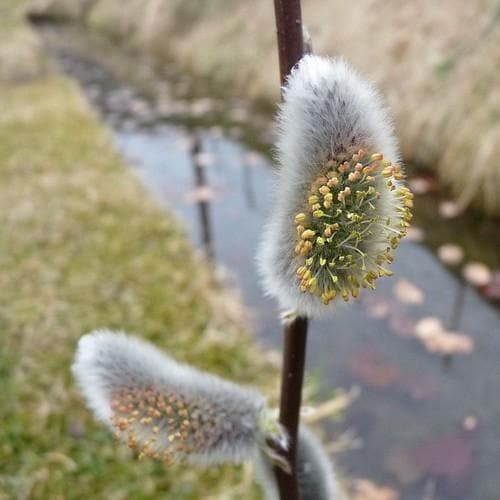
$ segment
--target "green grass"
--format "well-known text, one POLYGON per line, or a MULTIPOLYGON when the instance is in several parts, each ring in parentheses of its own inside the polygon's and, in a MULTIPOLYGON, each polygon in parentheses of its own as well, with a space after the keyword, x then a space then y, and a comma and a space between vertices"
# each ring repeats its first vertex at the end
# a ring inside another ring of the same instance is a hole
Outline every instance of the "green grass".
MULTIPOLYGON (((112 149, 109 138, 84 103, 75 84, 50 70, 20 83, 8 78, 0 79, 1 110, 0 125, 0 498, 67 499, 141 499, 260 498, 247 469, 231 467, 203 471, 181 466, 168 467, 150 460, 138 461, 128 450, 116 444, 106 430, 96 424, 77 393, 69 370, 78 338, 84 333, 101 326, 124 329, 150 339, 176 357, 232 379, 258 385, 269 379, 269 369, 224 305, 224 292, 213 288, 207 267, 196 259, 178 224, 157 207, 112 149)), ((17 17, 11 22, 26 30, 17 17)))

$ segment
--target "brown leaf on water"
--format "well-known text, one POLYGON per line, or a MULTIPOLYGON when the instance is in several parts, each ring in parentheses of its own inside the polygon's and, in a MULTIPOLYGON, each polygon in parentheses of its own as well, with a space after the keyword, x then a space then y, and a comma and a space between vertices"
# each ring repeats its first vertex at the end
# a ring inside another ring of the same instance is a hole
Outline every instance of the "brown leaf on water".
POLYGON ((442 201, 439 206, 438 211, 441 217, 448 219, 454 218, 460 215, 463 211, 463 207, 454 201, 442 201))
POLYGON ((399 500, 400 497, 398 492, 391 488, 386 486, 380 486, 366 479, 357 479, 352 481, 349 494, 349 498, 353 500, 399 500))
POLYGON ((384 461, 384 467, 390 474, 395 476, 398 482, 402 485, 411 485, 420 479, 422 474, 415 466, 409 454, 404 450, 393 449, 389 451, 384 461))
POLYGON ((478 421, 477 417, 473 415, 468 415, 470 416, 465 417, 462 423, 463 429, 467 431, 471 432, 476 430, 478 425, 478 421))
POLYGON ((401 375, 399 365, 386 358, 383 354, 375 350, 364 347, 352 353, 348 362, 348 369, 352 375, 367 385, 378 388, 383 388, 397 383, 401 375))
POLYGON ((445 244, 438 247, 437 254, 440 260, 445 264, 451 266, 455 266, 461 263, 464 257, 464 253, 463 249, 459 245, 453 244, 445 244))
POLYGON ((424 177, 415 177, 408 180, 408 186, 413 193, 417 195, 427 194, 429 191, 434 190, 436 186, 436 182, 430 178, 424 177))
POLYGON ((462 435, 448 434, 443 435, 438 435, 422 443, 412 450, 411 454, 412 460, 418 470, 427 475, 431 475, 444 480, 449 486, 456 487, 465 482, 470 473, 473 462, 473 455, 469 444, 462 435))
POLYGON ((388 324, 391 330, 399 336, 405 338, 412 337, 414 334, 415 325, 415 321, 406 315, 402 314, 401 312, 397 312, 393 310, 388 320, 388 324))
POLYGON ((390 307, 388 302, 382 299, 374 299, 369 302, 366 310, 368 315, 373 318, 380 319, 385 319, 388 315, 390 311, 390 307))
POLYGON ((462 271, 463 276, 467 282, 474 286, 479 287, 485 286, 489 284, 493 277, 492 272, 486 264, 479 262, 470 262, 465 265, 462 271))
POLYGON ((408 230, 407 232, 406 239, 411 241, 418 242, 422 242, 425 238, 425 233, 423 229, 419 227, 415 226, 411 226, 408 230))
POLYGON ((420 319, 415 326, 415 337, 420 340, 426 349, 432 353, 441 355, 470 354, 474 348, 474 342, 472 338, 465 334, 448 331, 444 328, 440 320, 434 317, 428 317, 420 319))
POLYGON ((401 386, 413 399, 420 400, 434 400, 438 398, 441 393, 439 384, 437 380, 428 376, 422 375, 416 376, 408 376, 401 381, 401 386))
POLYGON ((492 275, 492 277, 489 283, 481 289, 481 294, 489 300, 495 302, 500 303, 500 271, 495 271, 492 275))
POLYGON ((408 280, 404 279, 399 279, 393 287, 393 294, 395 295, 396 299, 405 304, 422 304, 424 300, 424 292, 414 284, 408 280))

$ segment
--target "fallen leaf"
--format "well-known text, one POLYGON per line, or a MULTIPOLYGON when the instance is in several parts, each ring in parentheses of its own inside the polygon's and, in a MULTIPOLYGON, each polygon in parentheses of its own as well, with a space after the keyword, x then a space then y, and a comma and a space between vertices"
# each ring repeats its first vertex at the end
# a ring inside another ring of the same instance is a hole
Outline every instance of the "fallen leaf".
POLYGON ((415 337, 419 340, 430 353, 442 355, 469 354, 474 350, 474 343, 472 338, 467 335, 460 333, 448 331, 444 328, 439 319, 432 317, 420 319, 415 326, 415 337))
POLYGON ((421 242, 424 240, 425 236, 424 230, 420 228, 415 226, 411 226, 408 230, 407 232, 406 239, 412 241, 417 242, 421 242))
POLYGON ((479 287, 488 285, 492 278, 492 273, 488 266, 480 262, 470 262, 464 266, 462 273, 466 281, 470 283, 471 285, 479 287))
POLYGON ((412 398, 418 400, 435 400, 440 394, 440 387, 437 381, 433 378, 422 375, 412 376, 407 377, 401 381, 401 386, 405 391, 409 393, 412 398))
POLYGON ((366 479, 357 479, 353 481, 350 494, 350 498, 353 500, 397 500, 400 498, 398 492, 391 488, 386 486, 380 486, 366 479))
POLYGON ((462 423, 464 430, 471 432, 477 429, 478 423, 477 417, 473 416, 474 415, 470 415, 466 417, 465 417, 462 423))
POLYGON ((419 304, 423 303, 424 299, 424 294, 422 290, 408 280, 404 279, 399 279, 393 287, 393 293, 398 300, 403 303, 408 304, 419 304))
POLYGON ((388 324, 392 331, 399 336, 405 338, 414 336, 415 321, 407 316, 392 310, 388 322, 388 324))
POLYGON ((472 452, 469 445, 462 436, 449 434, 435 436, 419 445, 413 450, 411 454, 414 464, 422 473, 431 475, 443 479, 451 486, 457 486, 466 480, 471 468, 473 461, 472 452))
POLYGON ((425 317, 420 319, 415 326, 415 335, 422 337, 433 335, 435 333, 444 330, 441 322, 438 318, 434 317, 425 317))
POLYGON ((367 307, 367 313, 370 317, 378 319, 385 319, 388 315, 390 310, 389 303, 381 299, 375 300, 369 303, 367 307))
POLYGON ((359 379, 367 385, 378 388, 383 388, 397 383, 400 377, 400 370, 398 365, 385 357, 384 355, 375 350, 364 348, 356 351, 352 354, 349 360, 348 369, 353 376, 359 379))
POLYGON ((492 276, 490 281, 481 291, 482 295, 483 295, 489 300, 496 302, 500 302, 500 271, 495 271, 492 276))
POLYGON ((444 244, 439 247, 437 251, 438 256, 441 261, 446 265, 455 266, 461 263, 464 257, 464 252, 462 248, 458 245, 452 244, 444 244))
POLYGON ((427 178, 423 177, 416 177, 408 180, 408 186, 413 193, 419 195, 426 194, 431 190, 433 186, 433 182, 427 178))
POLYGON ((412 459, 406 451, 402 450, 390 450, 384 461, 384 466, 387 471, 394 475, 399 483, 406 486, 414 483, 420 479, 422 474, 415 466, 412 459))
POLYGON ((456 217, 462 213, 463 209, 459 204, 453 201, 444 201, 440 203, 438 210, 439 214, 444 218, 448 219, 456 217))

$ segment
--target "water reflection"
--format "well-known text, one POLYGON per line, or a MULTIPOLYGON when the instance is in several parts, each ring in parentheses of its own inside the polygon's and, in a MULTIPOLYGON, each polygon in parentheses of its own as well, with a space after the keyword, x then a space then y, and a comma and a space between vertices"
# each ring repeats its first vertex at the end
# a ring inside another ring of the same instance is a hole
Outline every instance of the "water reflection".
POLYGON ((210 214, 209 194, 205 171, 206 163, 203 162, 203 156, 202 141, 200 133, 196 130, 192 132, 191 140, 192 144, 191 151, 191 156, 195 179, 195 183, 198 207, 199 219, 202 247, 207 261, 214 262, 215 258, 214 252, 212 230, 210 214))

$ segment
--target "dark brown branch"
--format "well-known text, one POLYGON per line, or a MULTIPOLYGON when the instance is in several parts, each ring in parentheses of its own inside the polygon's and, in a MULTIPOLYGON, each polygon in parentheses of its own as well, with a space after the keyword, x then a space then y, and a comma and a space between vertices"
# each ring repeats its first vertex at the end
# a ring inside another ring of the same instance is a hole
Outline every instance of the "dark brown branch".
POLYGON ((299 493, 297 477, 296 461, 297 441, 299 422, 307 339, 308 318, 298 316, 284 326, 284 337, 283 360, 281 387, 280 414, 280 421, 287 431, 290 439, 289 448, 283 457, 289 463, 291 474, 276 466, 275 473, 281 500, 299 500, 299 493))
POLYGON ((300 0, 274 0, 278 45, 281 83, 284 84, 287 76, 295 64, 299 61, 303 54, 303 39, 300 0))
MULTIPOLYGON (((288 433, 290 441, 289 449, 283 455, 290 467, 290 471, 286 472, 278 466, 274 468, 281 500, 299 500, 299 492, 296 463, 297 440, 299 423, 306 348, 308 321, 306 317, 296 317, 289 321, 284 327, 284 341, 280 409, 280 421, 288 433)), ((278 43, 281 85, 285 84, 287 76, 303 54, 303 37, 300 0, 274 0, 278 43)))

